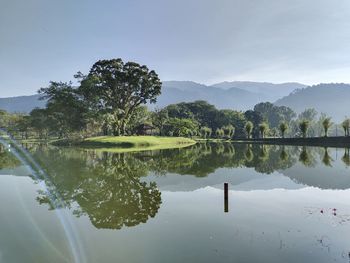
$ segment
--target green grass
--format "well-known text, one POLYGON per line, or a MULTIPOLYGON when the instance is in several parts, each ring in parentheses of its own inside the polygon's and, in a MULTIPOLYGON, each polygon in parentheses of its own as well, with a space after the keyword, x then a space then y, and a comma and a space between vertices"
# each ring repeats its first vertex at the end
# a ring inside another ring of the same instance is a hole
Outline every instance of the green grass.
POLYGON ((170 137, 148 136, 103 136, 97 137, 88 138, 78 144, 81 146, 87 148, 92 148, 101 150, 105 151, 122 152, 136 151, 153 150, 162 149, 179 148, 188 146, 197 143, 193 140, 188 138, 178 137, 170 137))

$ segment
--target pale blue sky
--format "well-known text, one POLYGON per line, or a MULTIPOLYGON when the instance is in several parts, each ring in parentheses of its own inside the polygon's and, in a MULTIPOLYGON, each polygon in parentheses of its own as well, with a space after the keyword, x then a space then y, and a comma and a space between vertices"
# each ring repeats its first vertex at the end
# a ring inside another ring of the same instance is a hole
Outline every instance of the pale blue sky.
POLYGON ((38 88, 46 86, 50 80, 69 81, 78 70, 86 72, 96 60, 120 57, 125 60, 131 60, 147 65, 158 72, 162 80, 192 80, 207 84, 227 80, 245 80, 279 82, 296 81, 308 84, 323 82, 350 82, 350 0, 183 0, 43 0, 0 0, 0 97, 34 94, 38 88))

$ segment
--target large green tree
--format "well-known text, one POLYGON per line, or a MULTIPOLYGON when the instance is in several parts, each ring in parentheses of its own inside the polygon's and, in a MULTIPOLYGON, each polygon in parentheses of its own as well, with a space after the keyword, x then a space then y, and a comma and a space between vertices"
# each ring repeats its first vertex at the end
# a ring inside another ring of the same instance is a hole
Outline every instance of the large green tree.
POLYGON ((48 116, 47 111, 46 109, 42 109, 36 108, 31 111, 29 116, 30 122, 31 127, 36 131, 39 136, 39 138, 43 138, 43 136, 47 137, 47 132, 49 125, 49 120, 48 116))
POLYGON ((90 109, 100 113, 109 113, 115 116, 113 126, 115 135, 122 135, 126 134, 126 126, 128 122, 138 106, 148 103, 155 103, 157 97, 161 92, 161 82, 154 70, 149 70, 147 66, 132 62, 125 63, 120 59, 112 59, 110 60, 101 60, 96 62, 90 70, 89 74, 85 76, 81 74, 75 75, 80 81, 79 93, 83 96, 84 100, 88 103, 90 109))

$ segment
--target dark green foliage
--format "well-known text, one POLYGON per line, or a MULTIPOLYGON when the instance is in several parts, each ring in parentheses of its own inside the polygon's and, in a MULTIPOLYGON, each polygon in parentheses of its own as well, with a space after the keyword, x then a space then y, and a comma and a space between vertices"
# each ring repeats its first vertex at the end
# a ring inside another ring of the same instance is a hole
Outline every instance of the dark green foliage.
POLYGON ((273 104, 269 102, 263 102, 265 103, 260 103, 256 105, 255 104, 254 111, 255 111, 260 113, 265 121, 268 122, 269 126, 272 128, 277 128, 279 124, 283 121, 286 121, 288 124, 295 116, 296 118, 296 113, 291 109, 289 107, 281 106, 276 106, 273 104))
POLYGON ((185 137, 195 135, 198 133, 198 128, 199 128, 198 124, 195 120, 191 119, 187 119, 183 118, 184 119, 176 118, 169 118, 164 127, 165 134, 169 136, 183 136, 185 137))
POLYGON ((244 113, 244 115, 246 120, 251 122, 253 126, 253 128, 251 132, 252 136, 255 138, 259 137, 259 132, 258 128, 259 124, 263 122, 263 120, 264 120, 262 115, 260 112, 252 110, 249 110, 244 113))
MULTIPOLYGON (((42 94, 42 99, 47 99, 47 106, 45 110, 40 112, 40 114, 46 113, 50 129, 58 134, 59 137, 66 137, 69 133, 83 129, 86 125, 88 113, 88 108, 86 104, 82 99, 77 90, 73 88, 71 83, 55 82, 51 82, 49 87, 40 89, 38 93, 42 94)), ((31 113, 38 115, 35 111, 31 113)))
POLYGON ((144 65, 140 65, 134 62, 129 62, 125 63, 120 59, 114 59, 110 60, 101 60, 95 63, 90 70, 89 74, 86 76, 79 74, 76 76, 81 79, 81 84, 79 88, 79 93, 93 111, 104 114, 107 113, 114 115, 114 122, 113 127, 115 135, 125 135, 127 125, 136 108, 143 104, 150 103, 155 103, 157 97, 161 92, 161 83, 155 71, 149 69, 144 65))
POLYGON ((162 136, 163 134, 164 126, 169 118, 167 109, 156 109, 151 115, 151 119, 153 124, 159 131, 159 135, 162 136))
MULTIPOLYGON (((197 121, 200 127, 207 127, 214 131, 223 127, 234 127, 235 135, 239 136, 243 136, 244 132, 245 118, 243 113, 238 111, 230 110, 218 110, 212 105, 204 101, 194 101, 196 102, 174 104, 170 105, 165 108, 167 110, 169 118, 180 118, 191 119, 197 121)), ((231 138, 234 135, 232 133, 231 138)))

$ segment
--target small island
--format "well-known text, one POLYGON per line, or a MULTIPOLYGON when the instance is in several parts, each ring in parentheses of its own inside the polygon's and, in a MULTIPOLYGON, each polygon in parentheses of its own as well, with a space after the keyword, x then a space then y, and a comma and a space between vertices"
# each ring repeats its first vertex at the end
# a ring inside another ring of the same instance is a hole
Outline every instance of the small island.
POLYGON ((171 137, 149 136, 101 136, 97 137, 93 137, 81 140, 82 141, 71 141, 61 140, 53 141, 52 144, 59 146, 76 146, 84 148, 97 149, 102 151, 117 152, 128 152, 139 151, 152 150, 167 149, 180 148, 192 145, 196 143, 195 141, 189 138, 179 137, 171 137))

